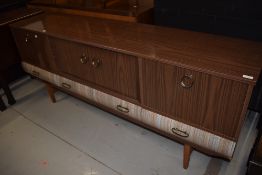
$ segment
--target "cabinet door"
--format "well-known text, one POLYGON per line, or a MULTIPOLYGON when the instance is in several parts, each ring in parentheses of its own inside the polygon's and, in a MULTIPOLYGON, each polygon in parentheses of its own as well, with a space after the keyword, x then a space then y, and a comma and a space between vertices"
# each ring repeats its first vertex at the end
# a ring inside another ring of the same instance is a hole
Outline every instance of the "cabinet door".
POLYGON ((142 64, 143 88, 143 104, 151 109, 175 119, 191 125, 199 127, 219 135, 234 139, 237 137, 237 127, 242 123, 241 115, 248 87, 249 86, 243 83, 217 77, 203 73, 193 71, 153 61, 148 61, 144 60, 142 64))
POLYGON ((92 86, 99 89, 114 92, 120 95, 124 95, 133 99, 138 99, 138 67, 137 58, 103 49, 98 48, 63 40, 52 38, 50 41, 52 46, 56 61, 59 71, 70 78, 75 78, 83 82, 87 82, 89 86, 92 86))
POLYGON ((136 57, 110 51, 89 46, 88 49, 92 67, 94 71, 94 80, 95 84, 108 89, 116 92, 122 95, 130 97, 134 99, 138 99, 138 61, 136 57))
POLYGON ((38 60, 34 59, 35 55, 35 52, 33 48, 33 45, 31 37, 26 31, 18 29, 13 29, 13 33, 16 43, 20 55, 22 60, 31 64, 36 65, 38 60))
POLYGON ((13 29, 13 33, 19 52, 22 59, 24 61, 39 67, 46 68, 48 69, 49 67, 54 65, 53 62, 52 56, 49 44, 48 39, 45 35, 25 30, 19 29, 13 29))
POLYGON ((46 35, 32 32, 29 34, 32 39, 33 51, 30 51, 34 53, 34 58, 36 61, 37 66, 42 67, 42 68, 54 71, 56 67, 54 60, 54 58, 50 47, 50 43, 48 38, 46 35))
POLYGON ((90 63, 90 58, 88 54, 88 50, 86 46, 85 45, 72 42, 59 39, 51 38, 50 37, 50 41, 53 52, 55 57, 55 61, 57 66, 58 71, 64 75, 77 78, 85 81, 92 82, 94 81, 94 75, 93 70, 90 63))

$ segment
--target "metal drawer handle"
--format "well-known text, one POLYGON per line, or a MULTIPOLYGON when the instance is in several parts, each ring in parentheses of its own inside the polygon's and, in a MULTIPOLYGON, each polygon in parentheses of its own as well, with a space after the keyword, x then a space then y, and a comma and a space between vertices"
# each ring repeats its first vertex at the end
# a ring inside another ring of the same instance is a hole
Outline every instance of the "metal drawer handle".
POLYGON ((40 73, 36 71, 33 70, 32 73, 33 76, 39 77, 40 73))
POLYGON ((187 88, 187 89, 192 87, 194 83, 193 76, 191 75, 186 75, 182 77, 181 82, 182 83, 180 83, 183 88, 187 88))
POLYGON ((71 89, 71 85, 70 85, 66 83, 62 83, 62 87, 66 88, 67 89, 71 89))
POLYGON ((171 129, 173 133, 181 137, 186 137, 184 138, 189 137, 189 134, 185 131, 183 131, 177 128, 173 128, 171 129))
POLYGON ((88 60, 85 54, 84 54, 80 57, 80 61, 82 64, 86 64, 88 60))
POLYGON ((101 60, 99 59, 92 59, 91 63, 94 68, 96 68, 101 64, 101 60))
POLYGON ((128 113, 129 111, 129 109, 120 105, 117 105, 117 110, 124 113, 128 113))

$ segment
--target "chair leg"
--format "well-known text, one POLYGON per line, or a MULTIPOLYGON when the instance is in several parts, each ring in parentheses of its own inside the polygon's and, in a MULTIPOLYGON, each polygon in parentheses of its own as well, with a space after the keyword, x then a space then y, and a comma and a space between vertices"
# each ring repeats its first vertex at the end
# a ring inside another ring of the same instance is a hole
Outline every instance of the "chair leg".
POLYGON ((184 146, 184 151, 183 164, 183 168, 186 169, 188 168, 191 154, 193 149, 192 148, 190 145, 186 144, 184 146))
POLYGON ((0 111, 4 111, 6 108, 6 107, 0 95, 0 111))
POLYGON ((12 105, 16 103, 16 101, 13 96, 11 91, 7 83, 3 80, 2 79, 0 83, 1 85, 1 86, 3 89, 6 96, 8 100, 8 104, 12 105))
POLYGON ((55 94, 56 90, 55 89, 51 84, 47 83, 46 82, 46 86, 49 97, 53 104, 54 103, 56 102, 55 94))

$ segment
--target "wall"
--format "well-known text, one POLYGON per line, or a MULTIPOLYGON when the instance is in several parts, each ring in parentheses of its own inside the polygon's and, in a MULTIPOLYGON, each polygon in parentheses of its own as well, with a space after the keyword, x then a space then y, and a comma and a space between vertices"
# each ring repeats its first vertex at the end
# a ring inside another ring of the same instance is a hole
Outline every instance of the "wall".
POLYGON ((142 6, 153 6, 154 2, 154 0, 139 0, 139 4, 142 6))
POLYGON ((262 40, 262 0, 194 0, 155 0, 155 24, 160 25, 168 26, 177 27, 194 30, 227 35, 251 39, 258 40, 262 40))

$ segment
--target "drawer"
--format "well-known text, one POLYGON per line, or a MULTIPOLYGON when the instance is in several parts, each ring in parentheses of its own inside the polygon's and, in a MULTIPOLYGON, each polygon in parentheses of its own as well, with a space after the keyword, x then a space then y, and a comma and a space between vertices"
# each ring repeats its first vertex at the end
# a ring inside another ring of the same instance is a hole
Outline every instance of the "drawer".
POLYGON ((21 29, 13 29, 12 31, 15 39, 18 50, 22 60, 36 66, 43 68, 53 68, 54 66, 53 58, 49 44, 48 39, 46 36, 40 33, 30 31, 21 29))
POLYGON ((97 87, 104 91, 105 89, 134 99, 138 99, 138 61, 136 57, 126 55, 117 53, 107 50, 84 45, 82 44, 71 42, 54 38, 50 39, 58 69, 63 75, 76 80, 82 80, 82 82, 86 82, 89 86, 97 87))
POLYGON ((112 109, 125 115, 137 120, 138 117, 140 117, 141 111, 141 107, 134 104, 130 103, 126 101, 113 96, 102 92, 101 91, 93 90, 93 101, 94 101, 102 105, 112 109))
POLYGON ((44 69, 40 69, 40 68, 35 66, 31 64, 28 64, 28 62, 22 62, 22 66, 25 71, 26 72, 40 79, 46 80, 48 76, 48 74, 47 76, 48 72, 43 70, 44 69), (44 73, 47 72, 47 74, 44 73))
POLYGON ((52 73, 36 66, 29 64, 26 62, 22 62, 22 66, 25 71, 30 74, 40 79, 44 80, 53 84, 66 90, 73 92, 77 92, 77 84, 79 83, 76 83, 73 81, 55 74, 52 73))
POLYGON ((225 156, 225 158, 232 158, 236 144, 234 141, 218 136, 214 134, 186 124, 162 115, 153 112, 146 109, 142 108, 141 114, 138 120, 147 125, 152 126, 157 129, 167 133, 182 140, 187 141, 206 149, 220 154, 221 155, 225 156))
POLYGON ((241 123, 241 114, 245 100, 248 87, 248 85, 243 83, 214 76, 207 74, 186 69, 153 61, 144 60, 142 66, 143 86, 143 104, 147 107, 171 118, 206 130, 231 139, 237 139, 237 130, 241 123))

